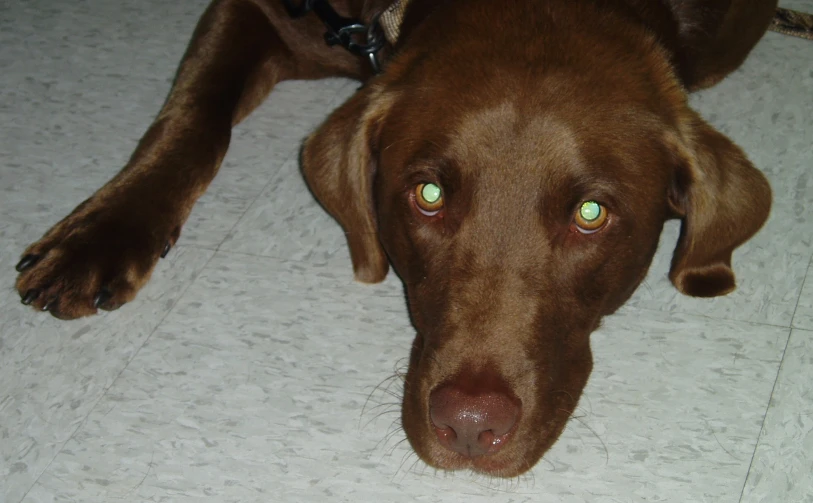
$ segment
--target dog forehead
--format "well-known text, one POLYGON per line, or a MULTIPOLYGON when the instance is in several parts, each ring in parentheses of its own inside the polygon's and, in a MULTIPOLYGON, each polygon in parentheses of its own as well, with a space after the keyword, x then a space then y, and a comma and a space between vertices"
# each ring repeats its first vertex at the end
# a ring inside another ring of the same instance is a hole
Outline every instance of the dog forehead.
POLYGON ((522 166, 524 172, 545 164, 554 164, 577 163, 581 157, 578 138, 574 129, 552 112, 533 113, 522 109, 521 105, 513 101, 505 101, 497 105, 463 112, 450 132, 449 152, 451 156, 459 160, 477 161, 481 160, 498 172, 507 170, 515 171, 518 166, 522 166))
POLYGON ((496 105, 484 107, 461 114, 449 134, 448 155, 465 191, 470 194, 473 213, 499 219, 506 212, 514 212, 522 208, 522 213, 529 217, 549 202, 558 205, 572 188, 574 180, 585 178, 591 168, 585 158, 582 147, 582 141, 573 126, 552 112, 534 112, 513 101, 505 101, 496 105), (510 208, 504 206, 510 200, 510 208))
POLYGON ((628 103, 611 103, 588 106, 573 100, 564 100, 554 103, 547 99, 535 102, 511 100, 458 113, 448 136, 448 154, 469 185, 494 185, 519 187, 523 193, 560 199, 564 192, 602 187, 607 190, 642 190, 641 178, 660 183, 668 171, 668 159, 664 158, 663 147, 664 132, 668 129, 661 118, 644 107, 628 103))
MULTIPOLYGON (((465 218, 461 218, 459 230, 463 240, 475 243, 479 255, 485 257, 503 247, 509 247, 508 242, 531 240, 516 248, 518 255, 525 255, 518 250, 534 250, 543 229, 539 228, 541 204, 559 204, 570 186, 568 182, 584 171, 580 166, 583 162, 578 138, 572 127, 552 114, 531 114, 514 101, 506 100, 496 104, 466 111, 458 116, 448 132, 446 156, 452 161, 445 165, 457 172, 452 178, 460 181, 452 190, 450 202, 453 206, 465 201, 465 218), (506 234, 506 222, 512 222, 512 231, 506 234), (471 234, 487 239, 469 239, 464 237, 471 234)), ((458 208, 454 207, 448 215, 451 219, 458 208)))

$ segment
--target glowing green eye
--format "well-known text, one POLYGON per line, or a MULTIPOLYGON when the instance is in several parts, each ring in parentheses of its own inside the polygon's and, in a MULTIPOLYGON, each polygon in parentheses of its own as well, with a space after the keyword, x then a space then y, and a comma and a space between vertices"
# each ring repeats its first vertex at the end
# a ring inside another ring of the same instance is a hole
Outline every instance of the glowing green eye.
POLYGON ((442 191, 438 185, 429 183, 419 184, 415 187, 414 194, 414 201, 419 211, 428 216, 432 216, 438 213, 443 207, 444 203, 442 191))
POLYGON ((594 201, 587 201, 582 204, 579 211, 581 216, 583 220, 590 222, 595 220, 600 217, 602 210, 600 205, 594 201))
POLYGON ((424 184, 421 193, 423 200, 430 204, 434 204, 437 203, 441 196, 441 189, 437 185, 431 184, 424 184))
POLYGON ((591 233, 600 229, 605 223, 607 219, 607 211, 602 205, 595 201, 584 201, 579 207, 574 218, 577 228, 584 233, 591 233))

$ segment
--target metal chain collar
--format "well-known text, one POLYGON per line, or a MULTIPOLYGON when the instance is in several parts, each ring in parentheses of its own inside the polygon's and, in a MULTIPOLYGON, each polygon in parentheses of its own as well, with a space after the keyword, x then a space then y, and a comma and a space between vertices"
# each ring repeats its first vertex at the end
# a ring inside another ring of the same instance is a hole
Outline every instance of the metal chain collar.
POLYGON ((375 15, 367 26, 359 19, 341 16, 334 10, 326 0, 303 0, 298 5, 292 0, 282 0, 291 18, 299 18, 312 11, 317 15, 326 27, 327 31, 324 36, 326 42, 329 46, 340 45, 354 54, 367 57, 375 73, 380 73, 381 69, 378 53, 387 43, 387 39, 379 21, 380 15, 375 15))

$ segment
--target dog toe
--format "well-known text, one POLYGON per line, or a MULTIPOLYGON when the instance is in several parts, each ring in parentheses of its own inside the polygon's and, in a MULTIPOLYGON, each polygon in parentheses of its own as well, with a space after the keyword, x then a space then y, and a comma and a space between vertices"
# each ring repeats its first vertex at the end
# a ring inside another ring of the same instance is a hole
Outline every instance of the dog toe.
POLYGON ((22 272, 30 268, 36 264, 40 260, 41 256, 36 254, 26 254, 18 263, 15 268, 18 272, 22 272))
POLYGON ((29 305, 38 298, 40 294, 40 290, 36 289, 27 289, 21 297, 21 303, 25 305, 29 305))
POLYGON ((96 295, 94 298, 93 303, 94 308, 99 308, 105 305, 112 297, 112 293, 106 288, 102 288, 96 295))

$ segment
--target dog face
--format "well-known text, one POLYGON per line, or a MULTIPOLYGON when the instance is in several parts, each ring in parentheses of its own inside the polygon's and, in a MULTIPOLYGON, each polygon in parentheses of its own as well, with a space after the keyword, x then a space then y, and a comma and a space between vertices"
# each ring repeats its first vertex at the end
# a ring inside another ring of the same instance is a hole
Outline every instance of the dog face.
MULTIPOLYGON (((448 109, 419 92, 404 92, 380 129, 373 194, 381 244, 406 287, 411 316, 418 333, 406 382, 403 425, 416 450, 432 464, 447 468, 473 467, 487 472, 512 475, 533 464, 560 434, 589 375, 592 364, 588 338, 604 314, 612 312, 626 300, 644 276, 668 213, 669 173, 662 167, 671 161, 669 150, 659 143, 663 125, 643 111, 616 119, 612 129, 606 128, 618 107, 594 108, 589 116, 573 117, 577 105, 560 92, 545 92, 541 82, 536 82, 542 96, 556 96, 555 100, 512 101, 486 84, 448 109), (462 415, 478 416, 479 426, 464 439, 462 415)), ((506 94, 513 97, 525 94, 518 90, 506 94)))
POLYGON ((735 145, 692 113, 665 57, 651 48, 649 60, 628 63, 625 69, 595 61, 547 66, 510 63, 468 49, 467 65, 454 65, 440 57, 411 57, 407 50, 388 72, 349 100, 309 139, 303 151, 303 169, 313 193, 346 230, 357 279, 376 282, 386 276, 388 259, 405 284, 410 314, 417 333, 412 350, 403 399, 403 427, 414 449, 430 465, 445 469, 469 468, 497 476, 514 476, 532 467, 559 436, 578 401, 593 366, 588 338, 601 319, 624 303, 647 273, 665 219, 679 217, 684 222, 669 277, 681 292, 708 297, 726 293, 735 287, 730 265, 731 251, 753 234, 766 219, 771 199, 768 185, 735 145))

